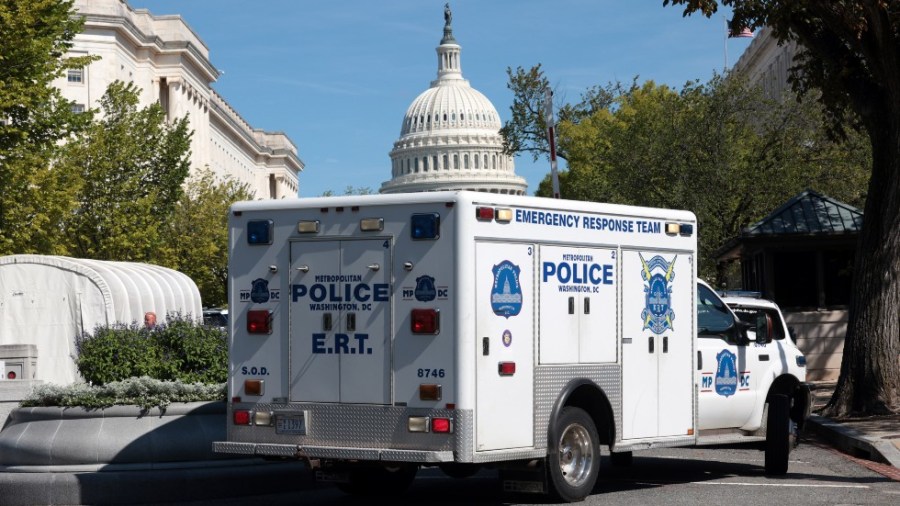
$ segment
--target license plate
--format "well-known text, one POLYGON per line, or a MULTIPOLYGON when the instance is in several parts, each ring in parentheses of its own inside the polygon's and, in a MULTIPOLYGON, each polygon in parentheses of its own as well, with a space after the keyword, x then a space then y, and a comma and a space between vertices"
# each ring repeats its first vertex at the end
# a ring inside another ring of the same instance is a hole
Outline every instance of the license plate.
POLYGON ((294 415, 276 415, 276 433, 283 434, 306 435, 306 422, 304 414, 298 414, 294 415))

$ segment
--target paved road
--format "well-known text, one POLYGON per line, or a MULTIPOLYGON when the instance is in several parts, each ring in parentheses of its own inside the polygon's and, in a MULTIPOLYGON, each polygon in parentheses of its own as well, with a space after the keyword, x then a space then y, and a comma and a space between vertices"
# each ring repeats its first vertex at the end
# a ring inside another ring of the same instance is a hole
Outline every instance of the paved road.
MULTIPOLYGON (((754 449, 735 447, 662 449, 636 453, 631 468, 612 468, 604 458, 601 479, 593 494, 582 504, 595 505, 644 505, 648 504, 695 505, 787 504, 792 506, 831 504, 900 504, 900 483, 873 472, 823 446, 803 444, 792 453, 789 472, 785 477, 769 478, 762 473, 763 453, 754 449)), ((509 496, 500 493, 495 471, 485 470, 473 477, 463 480, 454 480, 433 469, 422 470, 408 493, 391 504, 441 505, 450 504, 547 504, 542 497, 529 495, 509 496)), ((216 500, 214 504, 263 506, 316 504, 326 505, 369 504, 373 501, 348 496, 329 486, 315 486, 304 493, 224 500, 216 500)), ((214 502, 191 502, 184 506, 204 506, 214 502)))

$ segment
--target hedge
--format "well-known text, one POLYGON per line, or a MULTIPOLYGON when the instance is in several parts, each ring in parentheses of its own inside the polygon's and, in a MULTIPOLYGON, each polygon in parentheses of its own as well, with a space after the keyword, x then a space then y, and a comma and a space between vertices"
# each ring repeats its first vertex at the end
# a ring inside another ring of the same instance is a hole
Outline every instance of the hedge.
POLYGON ((137 323, 95 327, 93 334, 85 334, 76 339, 76 367, 86 382, 97 386, 136 377, 143 377, 187 383, 219 384, 226 382, 228 367, 227 334, 219 328, 201 325, 188 318, 170 315, 167 322, 150 329, 137 323))
POLYGON ((164 409, 173 402, 224 401, 226 397, 225 384, 210 385, 198 384, 186 384, 180 381, 162 381, 146 377, 111 382, 105 385, 91 385, 80 383, 64 386, 49 384, 37 386, 31 395, 19 404, 23 407, 68 407, 103 408, 118 405, 136 405, 148 410, 154 407, 164 409))

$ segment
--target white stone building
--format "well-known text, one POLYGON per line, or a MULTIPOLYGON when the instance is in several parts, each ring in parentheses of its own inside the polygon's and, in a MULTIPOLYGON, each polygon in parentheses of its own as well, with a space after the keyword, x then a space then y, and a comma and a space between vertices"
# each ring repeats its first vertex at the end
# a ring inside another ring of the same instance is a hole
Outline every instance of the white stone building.
POLYGON ((797 42, 793 41, 779 45, 778 41, 772 35, 771 28, 764 27, 757 32, 753 40, 743 53, 732 70, 746 75, 750 83, 762 86, 766 98, 781 99, 783 94, 791 89, 787 81, 790 69, 798 50, 797 42))
POLYGON ((221 74, 209 60, 209 49, 179 15, 155 15, 144 9, 132 9, 125 0, 75 0, 75 10, 86 19, 83 32, 76 36, 69 56, 95 55, 102 58, 81 69, 72 70, 54 82, 66 98, 75 102, 75 109, 96 108, 108 85, 115 80, 132 82, 140 88, 140 105, 144 107, 158 100, 171 119, 188 115, 193 135, 191 147, 192 171, 208 166, 218 177, 228 176, 249 186, 258 198, 297 198, 299 188, 298 175, 304 168, 295 144, 282 132, 269 132, 251 127, 211 86, 221 74))
POLYGON ((462 75, 460 61, 461 48, 452 35, 451 15, 448 7, 445 11, 445 23, 443 37, 437 49, 438 63, 437 79, 431 82, 431 86, 414 100, 404 116, 400 137, 389 154, 392 162, 392 179, 383 183, 380 189, 380 193, 395 193, 462 189, 507 194, 523 195, 528 187, 526 181, 515 174, 512 157, 503 153, 503 142, 500 134, 501 122, 495 107, 483 94, 473 88, 462 75))

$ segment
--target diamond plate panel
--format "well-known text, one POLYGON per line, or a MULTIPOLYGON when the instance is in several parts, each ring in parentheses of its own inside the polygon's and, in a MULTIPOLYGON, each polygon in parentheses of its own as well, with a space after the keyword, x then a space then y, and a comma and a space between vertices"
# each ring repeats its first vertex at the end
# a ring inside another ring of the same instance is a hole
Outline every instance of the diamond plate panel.
POLYGON ((617 441, 613 448, 618 452, 641 450, 656 448, 682 447, 694 445, 695 439, 693 436, 681 436, 670 439, 660 440, 656 440, 645 442, 638 441, 632 442, 622 443, 621 440, 617 441))
MULTIPOLYGON (((621 407, 622 401, 621 366, 617 364, 596 364, 588 365, 541 366, 535 368, 535 405, 534 434, 535 448, 541 448, 546 449, 550 418, 552 409, 563 388, 572 380, 578 378, 583 378, 591 380, 603 390, 607 397, 613 410, 616 427, 621 427, 622 423, 621 407)), ((620 431, 616 430, 618 439, 620 431)))
POLYGON ((260 455, 287 458, 296 458, 298 453, 298 448, 294 445, 261 444, 255 446, 255 454, 260 455))
POLYGON ((216 442, 213 442, 213 452, 218 453, 238 454, 251 455, 255 454, 255 446, 257 445, 246 443, 216 442))
POLYGON ((385 450, 381 452, 381 460, 386 461, 438 463, 443 462, 454 462, 454 456, 452 452, 429 452, 407 451, 385 450))
POLYGON ((541 449, 532 449, 506 450, 486 452, 480 452, 474 456, 473 463, 484 463, 542 458, 546 456, 546 448, 541 449))
POLYGON ((455 454, 460 461, 471 462, 474 445, 473 413, 469 410, 423 409, 387 406, 299 404, 256 404, 251 407, 256 411, 267 411, 286 415, 306 412, 307 435, 277 434, 274 427, 238 426, 228 423, 228 442, 214 442, 214 450, 218 452, 293 457, 299 454, 323 458, 438 462, 453 461, 455 454), (453 434, 413 433, 408 431, 408 416, 442 417, 451 419, 455 430, 453 434))

